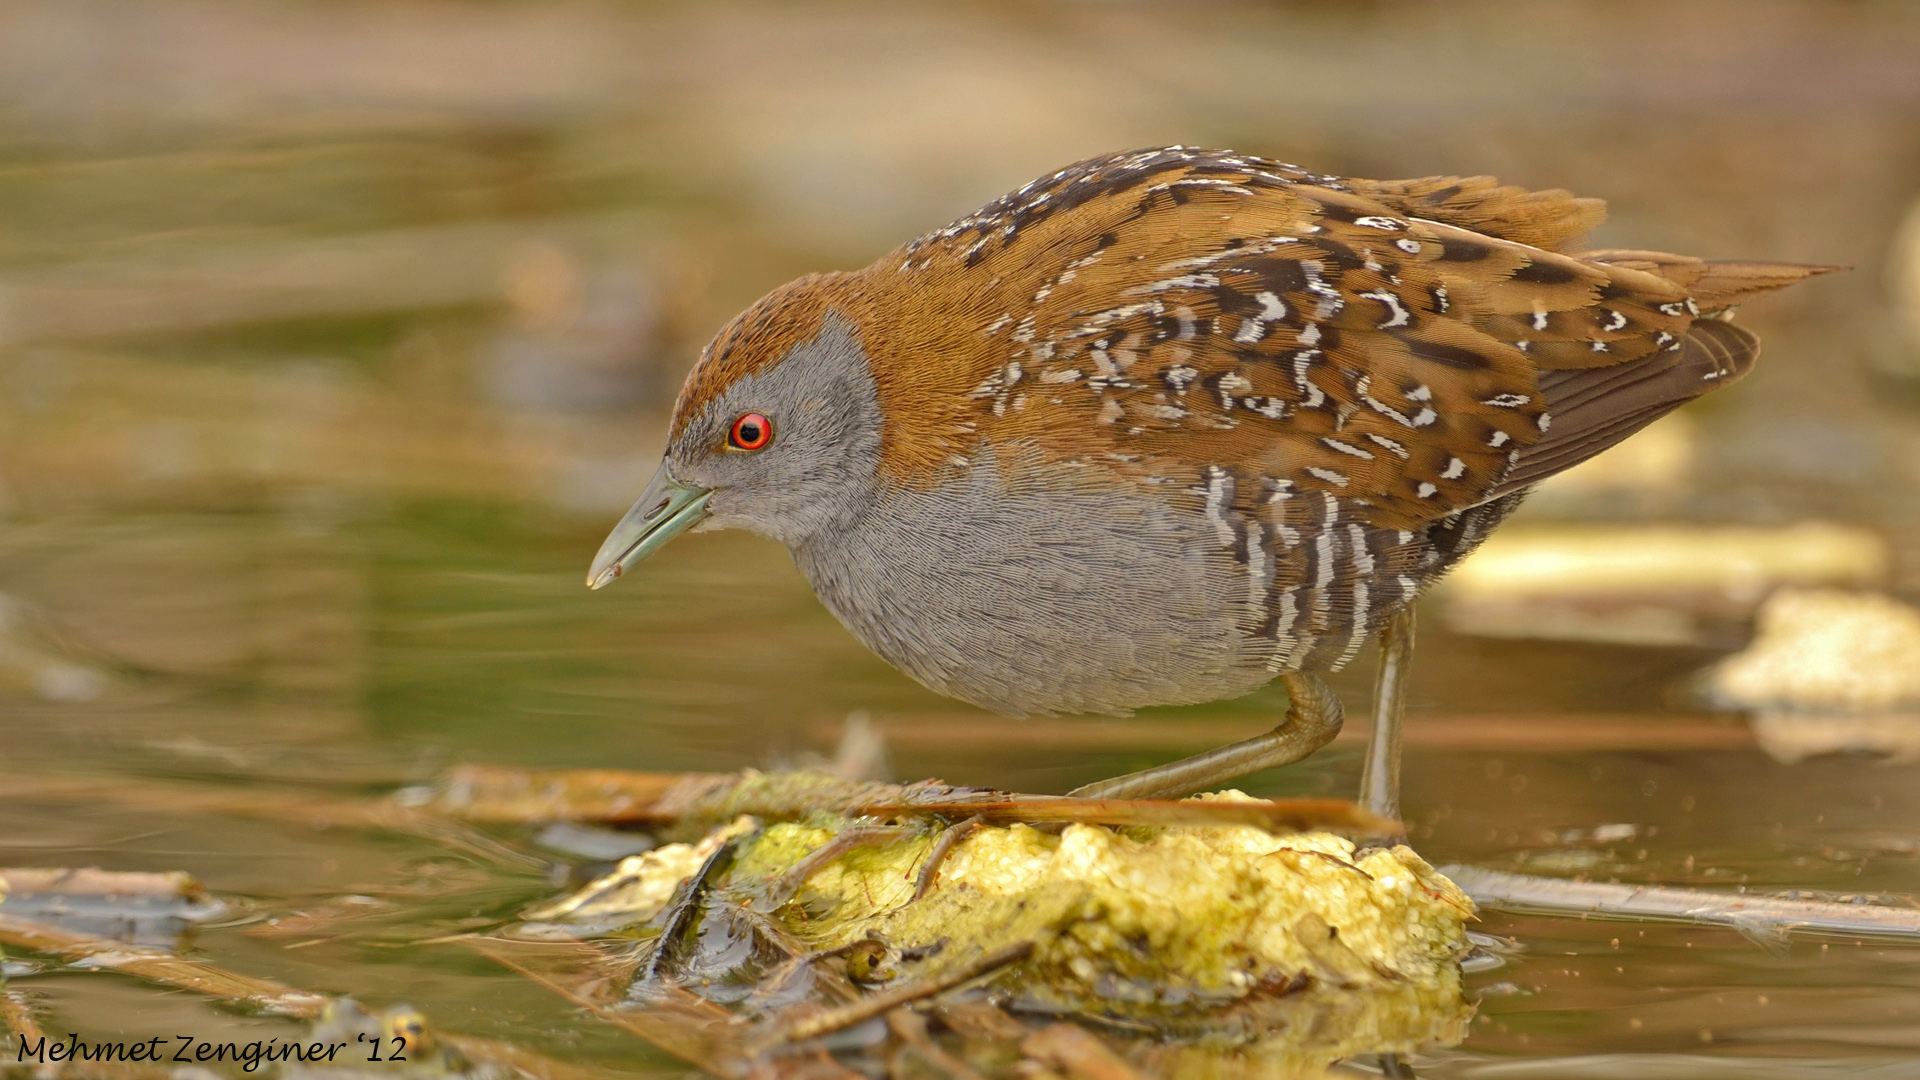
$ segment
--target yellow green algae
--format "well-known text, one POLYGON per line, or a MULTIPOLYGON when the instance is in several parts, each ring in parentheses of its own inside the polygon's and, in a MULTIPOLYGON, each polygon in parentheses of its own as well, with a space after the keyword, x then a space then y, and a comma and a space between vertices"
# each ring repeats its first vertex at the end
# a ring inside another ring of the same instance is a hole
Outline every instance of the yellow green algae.
MULTIPOLYGON (((773 913, 804 946, 823 951, 877 939, 903 958, 893 978, 935 978, 1008 945, 1032 942, 1028 958, 991 980, 1016 1008, 1107 1018, 1212 1050, 1173 1071, 1186 1072, 1226 1050, 1270 1068, 1314 1069, 1350 1055, 1458 1042, 1471 1011, 1462 998, 1460 971, 1472 901, 1404 845, 1358 852, 1351 841, 1323 832, 1277 834, 1246 826, 1115 829, 1074 823, 1055 833, 1021 825, 979 828, 950 849, 925 897, 914 900, 915 885, 939 833, 933 828, 849 851, 818 869, 773 913)), ((727 834, 742 837, 732 865, 712 887, 736 893, 762 890, 853 822, 831 819, 769 824, 756 833, 739 820, 697 845, 670 845, 627 860, 618 871, 534 917, 603 923, 625 896, 631 922, 656 916, 671 892, 727 834)))

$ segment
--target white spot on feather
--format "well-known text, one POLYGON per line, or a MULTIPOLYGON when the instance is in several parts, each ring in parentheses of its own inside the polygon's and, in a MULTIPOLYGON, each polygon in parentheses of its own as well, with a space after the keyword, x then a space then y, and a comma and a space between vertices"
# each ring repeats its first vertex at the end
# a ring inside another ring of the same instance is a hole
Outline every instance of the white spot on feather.
POLYGON ((1410 321, 1410 313, 1398 296, 1386 290, 1375 290, 1358 294, 1360 298, 1378 301, 1390 310, 1387 319, 1375 325, 1379 329, 1386 329, 1408 325, 1410 321))
POLYGON ((1248 585, 1248 603, 1256 622, 1263 621, 1265 616, 1266 592, 1270 575, 1267 557, 1262 542, 1262 528, 1258 522, 1249 520, 1244 529, 1249 578, 1248 585))
POLYGON ((1302 406, 1308 408, 1316 408, 1325 401, 1325 393, 1308 376, 1308 371, 1319 354, 1316 349, 1306 349, 1296 353, 1294 359, 1294 380, 1305 396, 1302 406))
POLYGON ((1257 294, 1255 298, 1262 306, 1262 310, 1256 315, 1243 319, 1234 339, 1237 342, 1245 344, 1257 343, 1264 336, 1266 323, 1286 318, 1287 308, 1276 294, 1270 291, 1264 291, 1257 294))
POLYGON ((1222 547, 1231 546, 1234 540, 1234 528, 1227 516, 1233 497, 1234 485, 1232 476, 1219 466, 1205 466, 1203 474, 1205 479, 1205 514, 1214 526, 1222 547))
POLYGON ((1202 273, 1181 275, 1129 289, 1126 293, 1161 292, 1177 289, 1194 289, 1219 287, 1221 279, 1215 274, 1202 273))
POLYGON ((1360 525, 1352 524, 1348 526, 1349 553, 1355 570, 1362 576, 1371 576, 1375 570, 1375 560, 1367 542, 1366 530, 1360 525))
POLYGON ((1313 318, 1318 321, 1326 320, 1343 309, 1345 300, 1337 289, 1326 282, 1323 276, 1325 264, 1318 260, 1301 260, 1299 264, 1306 279, 1306 289, 1319 298, 1313 318))
POLYGON ((1410 456, 1410 452, 1403 444, 1379 434, 1369 433, 1366 437, 1376 444, 1386 449, 1398 457, 1404 460, 1410 456))

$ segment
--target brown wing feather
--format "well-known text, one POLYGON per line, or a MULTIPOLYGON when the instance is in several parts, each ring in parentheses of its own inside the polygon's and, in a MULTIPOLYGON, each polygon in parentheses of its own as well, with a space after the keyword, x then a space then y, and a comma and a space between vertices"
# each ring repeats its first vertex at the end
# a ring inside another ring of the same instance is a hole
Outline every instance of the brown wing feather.
POLYGON ((1379 182, 1322 176, 1261 159, 1167 147, 1092 160, 1058 171, 836 283, 838 299, 892 356, 875 366, 891 427, 885 459, 902 482, 929 483, 968 464, 977 444, 1155 482, 1191 477, 1206 466, 1249 466, 1299 492, 1323 492, 1355 503, 1368 525, 1415 531, 1587 457, 1714 384, 1699 377, 1715 349, 1743 350, 1738 331, 1692 330, 1698 320, 1756 292, 1791 283, 1823 268, 1707 261, 1655 252, 1611 250, 1576 258, 1534 245, 1566 245, 1601 219, 1603 204, 1558 192, 1529 192, 1480 177, 1379 182), (1581 380, 1554 373, 1603 372, 1581 380))
POLYGON ((988 336, 1004 343, 1004 361, 975 387, 983 439, 1142 475, 1189 476, 1208 463, 1254 464, 1299 491, 1321 491, 1366 503, 1372 524, 1414 527, 1481 501, 1506 469, 1513 451, 1538 436, 1534 367, 1520 350, 1477 328, 1475 313, 1520 307, 1531 294, 1563 307, 1583 301, 1605 276, 1565 257, 1396 216, 1376 203, 1317 185, 1297 183, 1258 195, 1198 185, 1177 202, 1151 189, 1112 199, 1112 216, 1132 222, 1126 232, 1103 228, 1080 244, 1040 247, 1054 264, 1038 290, 989 322, 988 336), (1448 282, 1469 299, 1450 299, 1448 282))
POLYGON ((1502 186, 1491 176, 1442 176, 1396 181, 1346 180, 1347 187, 1387 205, 1403 215, 1436 221, 1552 251, 1569 252, 1587 233, 1604 221, 1607 207, 1603 200, 1578 197, 1562 189, 1532 191, 1516 186, 1502 186))
POLYGON ((1522 451, 1509 472, 1492 491, 1493 498, 1507 495, 1580 463, 1613 446, 1674 409, 1707 392, 1745 377, 1759 353, 1759 340, 1750 332, 1725 321, 1701 320, 1686 331, 1678 351, 1662 350, 1633 361, 1608 367, 1547 371, 1539 380, 1553 418, 1549 434, 1522 451))

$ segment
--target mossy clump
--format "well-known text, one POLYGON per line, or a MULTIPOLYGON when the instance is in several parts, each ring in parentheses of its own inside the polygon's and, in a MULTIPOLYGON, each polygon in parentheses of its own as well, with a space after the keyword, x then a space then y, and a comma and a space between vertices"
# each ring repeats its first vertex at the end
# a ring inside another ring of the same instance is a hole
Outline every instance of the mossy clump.
MULTIPOLYGON (((1468 897, 1406 846, 1358 850, 1350 840, 1323 832, 1277 834, 1248 826, 1120 828, 1074 824, 1056 832, 1021 825, 976 828, 945 854, 922 897, 915 894, 939 830, 908 831, 848 850, 794 881, 788 871, 857 822, 819 819, 769 824, 753 833, 734 825, 736 856, 706 887, 760 907, 803 947, 824 954, 869 941, 883 943, 895 960, 882 977, 934 980, 1013 944, 1032 943, 1027 958, 995 975, 991 986, 1009 1009, 1106 1018, 1171 1040, 1310 1068, 1361 1052, 1402 1051, 1461 1039, 1470 1010, 1462 998, 1459 962, 1468 947, 1463 926, 1474 910, 1468 897)), ((672 845, 623 865, 629 884, 652 873, 675 883, 692 871, 696 849, 672 845)), ((653 919, 671 885, 665 879, 633 892, 650 900, 632 914, 653 919)), ((583 892, 604 896, 619 871, 583 892)), ((566 918, 562 903, 542 914, 566 918)))

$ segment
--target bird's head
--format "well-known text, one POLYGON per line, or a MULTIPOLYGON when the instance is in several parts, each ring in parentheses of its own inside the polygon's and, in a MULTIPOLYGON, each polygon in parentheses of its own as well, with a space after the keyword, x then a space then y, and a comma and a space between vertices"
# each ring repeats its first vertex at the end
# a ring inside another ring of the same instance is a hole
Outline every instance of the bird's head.
POLYGON ((728 325, 705 350, 676 402, 665 458, 644 493, 607 538, 591 565, 587 584, 598 589, 681 533, 694 529, 745 528, 797 547, 866 503, 875 486, 881 442, 881 414, 868 356, 846 308, 844 275, 818 275, 796 281, 768 295, 728 325))

